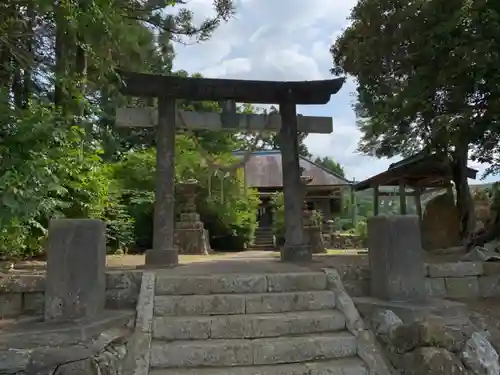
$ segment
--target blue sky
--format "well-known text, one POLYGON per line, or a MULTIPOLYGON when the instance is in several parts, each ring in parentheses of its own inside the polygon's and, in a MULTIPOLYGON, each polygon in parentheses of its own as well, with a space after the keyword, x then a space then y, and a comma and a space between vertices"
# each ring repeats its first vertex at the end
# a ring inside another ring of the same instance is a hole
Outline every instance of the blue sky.
MULTIPOLYGON (((271 80, 311 80, 331 78, 329 71, 332 65, 329 48, 333 41, 348 24, 347 17, 356 0, 237 0, 237 16, 219 28, 210 40, 201 44, 183 45, 176 45, 177 55, 174 68, 201 73, 206 77, 271 80)), ((355 124, 355 117, 352 107, 354 101, 355 83, 349 79, 339 93, 331 97, 330 103, 324 106, 301 106, 298 111, 304 115, 333 116, 333 133, 328 135, 321 134, 311 135, 305 140, 310 152, 318 156, 330 156, 344 166, 348 178, 361 180, 386 169, 391 162, 399 160, 377 159, 355 153, 360 134, 355 124)), ((198 21, 212 14, 212 0, 191 0, 189 5, 198 21)), ((471 163, 471 166, 482 171, 484 166, 471 163)), ((484 182, 496 180, 490 177, 484 182)))

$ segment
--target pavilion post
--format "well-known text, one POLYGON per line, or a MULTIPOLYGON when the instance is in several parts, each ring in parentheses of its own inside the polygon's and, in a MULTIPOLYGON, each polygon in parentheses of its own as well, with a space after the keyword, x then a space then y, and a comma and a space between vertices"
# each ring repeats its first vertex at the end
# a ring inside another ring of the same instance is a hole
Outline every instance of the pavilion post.
POLYGON ((146 251, 146 265, 159 266, 174 266, 178 264, 178 251, 174 244, 174 234, 175 210, 174 201, 175 187, 174 183, 175 169, 176 99, 172 97, 163 95, 158 98, 158 125, 156 133, 156 177, 153 231, 153 249, 146 251))
POLYGON ((281 251, 281 260, 286 261, 300 261, 312 259, 312 254, 309 246, 305 244, 302 211, 302 191, 303 187, 301 183, 300 173, 298 142, 296 104, 288 99, 279 104, 282 123, 279 134, 279 141, 282 158, 283 189, 285 213, 285 235, 286 241, 281 251))
POLYGON ((350 196, 351 207, 352 223, 354 228, 358 227, 357 226, 357 201, 355 191, 353 186, 351 186, 350 191, 351 198, 350 196))
POLYGON ((415 188, 415 196, 414 194, 416 208, 416 212, 420 220, 422 220, 422 211, 421 196, 422 190, 421 188, 417 188, 416 190, 415 188))
POLYGON ((373 189, 373 214, 374 216, 378 216, 379 214, 379 209, 380 205, 379 200, 380 195, 379 192, 379 185, 375 185, 373 189))
POLYGON ((400 211, 401 215, 406 215, 407 213, 406 191, 406 187, 404 181, 400 181, 399 184, 399 189, 400 207, 400 211))

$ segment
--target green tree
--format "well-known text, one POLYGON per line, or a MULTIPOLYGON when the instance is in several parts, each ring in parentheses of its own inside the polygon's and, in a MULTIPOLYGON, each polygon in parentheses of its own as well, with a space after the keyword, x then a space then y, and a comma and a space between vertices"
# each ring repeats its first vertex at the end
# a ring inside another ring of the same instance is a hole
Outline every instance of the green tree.
POLYGON ((500 42, 492 37, 500 32, 499 6, 495 2, 458 0, 412 1, 388 0, 360 0, 350 14, 351 23, 331 48, 334 63, 333 74, 351 74, 358 82, 356 111, 360 128, 363 134, 358 148, 364 153, 379 156, 409 155, 421 151, 438 153, 451 160, 453 180, 457 191, 457 204, 462 220, 462 235, 465 240, 469 237, 474 225, 472 202, 465 174, 469 149, 474 157, 488 162, 494 158, 499 136, 500 89, 497 83, 500 78, 499 68, 500 42))
POLYGON ((335 161, 331 158, 327 156, 326 157, 320 158, 321 157, 316 157, 314 161, 316 164, 320 165, 328 170, 333 172, 339 176, 345 178, 345 172, 343 167, 339 163, 335 161))

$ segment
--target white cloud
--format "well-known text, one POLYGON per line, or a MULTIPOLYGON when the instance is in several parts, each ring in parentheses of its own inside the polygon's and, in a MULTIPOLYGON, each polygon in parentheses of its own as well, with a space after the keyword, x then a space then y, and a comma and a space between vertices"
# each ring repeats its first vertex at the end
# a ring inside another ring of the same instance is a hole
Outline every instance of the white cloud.
MULTIPOLYGON (((329 71, 332 65, 329 49, 334 39, 338 37, 348 24, 347 17, 357 0, 286 0, 237 0, 237 16, 229 22, 220 26, 209 41, 199 44, 187 46, 180 45, 176 47, 177 57, 175 61, 175 68, 195 72, 200 72, 207 77, 273 80, 310 80, 331 78, 329 71)), ((341 163, 344 167, 348 177, 360 180, 385 170, 393 160, 377 159, 355 153, 360 134, 355 124, 355 116, 352 109, 353 95, 356 87, 353 80, 348 80, 339 93, 333 96, 330 103, 325 106, 300 106, 299 111, 307 115, 330 116, 334 118, 334 132, 329 135, 311 135, 306 139, 306 143, 313 154, 320 156, 329 156, 341 163)), ((209 0, 191 0, 188 6, 193 10, 197 23, 214 14, 209 0)))

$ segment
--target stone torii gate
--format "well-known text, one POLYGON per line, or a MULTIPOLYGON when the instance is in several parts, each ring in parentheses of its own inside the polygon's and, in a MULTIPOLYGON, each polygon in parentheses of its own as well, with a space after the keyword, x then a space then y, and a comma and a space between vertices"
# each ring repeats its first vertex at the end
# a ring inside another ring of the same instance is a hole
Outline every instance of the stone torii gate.
POLYGON ((281 259, 285 261, 295 261, 310 260, 312 255, 308 245, 304 243, 302 216, 302 188, 300 176, 298 149, 298 131, 310 133, 332 133, 332 119, 325 117, 297 116, 296 105, 328 104, 331 96, 339 91, 344 82, 343 78, 319 81, 287 82, 197 78, 155 75, 129 72, 120 72, 124 84, 119 91, 125 95, 139 97, 158 97, 158 110, 151 108, 118 108, 117 113, 117 126, 157 127, 156 136, 157 155, 156 160, 156 184, 153 231, 153 249, 146 251, 146 265, 155 266, 173 266, 178 264, 178 252, 174 245, 174 165, 176 125, 184 124, 188 128, 197 129, 245 131, 273 130, 279 132, 279 142, 282 156, 283 186, 285 209, 285 245, 281 252, 281 259), (176 99, 185 99, 195 101, 213 101, 224 102, 223 114, 176 111, 176 99), (235 114, 236 102, 256 104, 278 104, 280 108, 280 115, 235 114), (182 122, 178 121, 182 115, 182 122))

